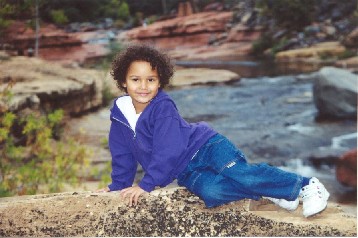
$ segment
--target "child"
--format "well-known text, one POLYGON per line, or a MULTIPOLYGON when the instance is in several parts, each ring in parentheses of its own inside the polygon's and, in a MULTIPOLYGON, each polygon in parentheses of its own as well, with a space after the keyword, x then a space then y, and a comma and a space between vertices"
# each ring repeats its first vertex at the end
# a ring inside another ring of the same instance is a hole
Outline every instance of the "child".
POLYGON ((264 163, 256 164, 248 164, 242 152, 233 145, 229 140, 212 129, 205 122, 193 123, 188 123, 180 116, 175 104, 162 89, 167 85, 174 72, 174 68, 168 56, 151 47, 143 45, 133 45, 117 55, 113 62, 113 67, 111 73, 119 88, 125 91, 126 95, 116 99, 111 110, 111 124, 109 136, 109 146, 112 157, 112 183, 104 191, 113 191, 120 190, 121 196, 127 200, 129 205, 137 205, 139 197, 154 190, 156 186, 164 187, 177 178, 179 186, 184 186, 202 199, 209 208, 246 198, 258 200, 263 197, 288 210, 295 210, 299 203, 299 196, 303 201, 303 215, 307 217, 320 212, 326 208, 329 193, 317 178, 308 178, 292 173, 284 171, 264 163), (145 173, 138 185, 132 187, 137 167, 137 162, 140 163, 145 173))

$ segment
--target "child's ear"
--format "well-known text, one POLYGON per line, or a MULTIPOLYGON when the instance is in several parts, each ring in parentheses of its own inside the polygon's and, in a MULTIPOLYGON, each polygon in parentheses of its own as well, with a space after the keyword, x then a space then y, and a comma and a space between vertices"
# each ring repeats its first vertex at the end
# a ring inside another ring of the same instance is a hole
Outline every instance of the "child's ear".
POLYGON ((127 87, 126 83, 122 83, 122 87, 126 88, 127 87))

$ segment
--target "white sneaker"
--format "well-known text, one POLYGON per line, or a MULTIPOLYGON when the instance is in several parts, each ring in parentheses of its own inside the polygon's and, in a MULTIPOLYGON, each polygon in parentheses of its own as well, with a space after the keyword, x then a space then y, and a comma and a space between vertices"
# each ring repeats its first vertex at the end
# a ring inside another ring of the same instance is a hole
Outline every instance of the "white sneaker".
POLYGON ((318 213, 322 211, 326 208, 327 204, 327 201, 330 195, 329 193, 324 186, 317 178, 313 177, 309 180, 309 185, 304 186, 301 190, 300 193, 300 197, 302 198, 303 204, 303 216, 308 217, 318 213))
POLYGON ((293 201, 289 201, 284 199, 280 199, 268 197, 264 197, 264 198, 269 200, 273 202, 275 204, 287 210, 292 211, 296 210, 299 204, 299 200, 297 197, 297 199, 293 201))

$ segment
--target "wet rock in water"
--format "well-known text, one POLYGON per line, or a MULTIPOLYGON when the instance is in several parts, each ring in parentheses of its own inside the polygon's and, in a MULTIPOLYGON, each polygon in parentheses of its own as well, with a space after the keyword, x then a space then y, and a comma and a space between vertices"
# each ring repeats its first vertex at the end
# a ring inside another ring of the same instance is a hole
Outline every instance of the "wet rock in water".
POLYGON ((342 184, 350 187, 357 188, 357 149, 353 149, 346 153, 341 156, 337 162, 336 171, 336 176, 338 181, 342 184))
POLYGON ((105 193, 98 193, 84 192, 40 195, 5 198, 0 198, 0 236, 356 236, 356 218, 345 213, 335 204, 329 203, 327 208, 321 213, 307 219, 302 216, 302 205, 295 212, 289 212, 278 207, 266 200, 252 201, 247 199, 210 209, 206 208, 201 200, 185 189, 177 188, 175 189, 159 189, 142 198, 139 205, 135 207, 129 207, 121 199, 117 192, 105 193))
POLYGON ((358 76, 346 70, 340 69, 333 67, 324 67, 316 74, 313 89, 314 102, 318 110, 319 114, 319 118, 336 119, 353 119, 357 117, 357 98, 358 90, 357 86, 358 80, 358 76))

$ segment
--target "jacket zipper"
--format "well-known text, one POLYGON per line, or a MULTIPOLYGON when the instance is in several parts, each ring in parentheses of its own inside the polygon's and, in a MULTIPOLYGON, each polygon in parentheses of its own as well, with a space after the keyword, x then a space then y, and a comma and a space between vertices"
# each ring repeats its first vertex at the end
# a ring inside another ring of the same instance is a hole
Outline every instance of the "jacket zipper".
POLYGON ((115 117, 112 116, 112 118, 122 124, 128 128, 133 132, 133 137, 134 135, 133 139, 137 138, 136 137, 136 133, 135 130, 132 129, 129 125, 124 122, 120 120, 115 117))

